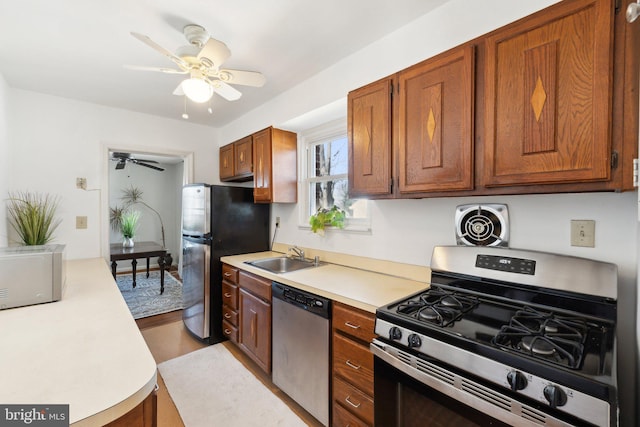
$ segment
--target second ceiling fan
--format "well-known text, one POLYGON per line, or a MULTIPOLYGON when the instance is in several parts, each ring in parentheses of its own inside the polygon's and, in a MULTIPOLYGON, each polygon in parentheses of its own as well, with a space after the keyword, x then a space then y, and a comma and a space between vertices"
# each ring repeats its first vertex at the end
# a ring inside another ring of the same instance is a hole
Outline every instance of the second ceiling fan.
POLYGON ((183 80, 174 91, 174 95, 185 95, 194 102, 201 103, 208 101, 215 92, 229 101, 237 100, 241 97, 242 93, 230 85, 234 84, 259 87, 265 84, 265 77, 259 72, 219 68, 232 54, 226 44, 209 36, 209 34, 202 26, 191 24, 184 27, 183 33, 190 45, 179 47, 175 53, 161 46, 147 36, 134 32, 130 33, 136 38, 167 57, 177 65, 178 69, 172 68, 126 65, 126 68, 145 71, 155 71, 170 74, 190 75, 187 79, 183 80))

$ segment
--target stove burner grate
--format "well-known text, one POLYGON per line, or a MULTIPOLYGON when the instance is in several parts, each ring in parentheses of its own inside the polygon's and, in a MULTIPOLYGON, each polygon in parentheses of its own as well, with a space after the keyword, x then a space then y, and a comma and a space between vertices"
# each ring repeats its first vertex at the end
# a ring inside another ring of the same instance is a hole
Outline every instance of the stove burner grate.
POLYGON ((423 322, 428 322, 443 327, 445 327, 460 319, 463 315, 478 305, 478 298, 455 291, 449 291, 432 285, 431 288, 417 297, 399 305, 396 310, 398 313, 409 316, 423 322))
POLYGON ((561 316, 550 313, 541 312, 527 306, 515 313, 508 325, 503 326, 493 340, 496 345, 504 349, 509 349, 573 369, 580 369, 584 352, 584 345, 588 330, 586 322, 579 318, 561 316))

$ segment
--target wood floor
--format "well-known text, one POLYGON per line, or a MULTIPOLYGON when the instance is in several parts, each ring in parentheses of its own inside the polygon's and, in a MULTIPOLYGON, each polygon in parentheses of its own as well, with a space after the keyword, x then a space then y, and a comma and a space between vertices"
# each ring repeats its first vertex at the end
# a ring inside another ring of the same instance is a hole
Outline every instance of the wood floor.
MULTIPOLYGON (((205 347, 207 346, 195 339, 184 327, 181 317, 181 311, 177 311, 144 319, 138 319, 137 324, 157 364, 205 347)), ((269 376, 264 373, 254 362, 247 357, 234 345, 227 341, 222 344, 249 370, 268 388, 282 400, 311 427, 323 427, 320 423, 273 384, 269 376)), ((158 427, 183 427, 184 425, 175 406, 168 393, 160 373, 158 373, 158 427)), ((269 426, 268 421, 263 426, 269 426)))

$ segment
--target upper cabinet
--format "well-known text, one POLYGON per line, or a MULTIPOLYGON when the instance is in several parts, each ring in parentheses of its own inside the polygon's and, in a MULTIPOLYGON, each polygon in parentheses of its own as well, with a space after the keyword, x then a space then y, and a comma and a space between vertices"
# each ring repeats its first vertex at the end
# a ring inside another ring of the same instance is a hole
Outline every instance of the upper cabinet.
POLYGON ((522 184, 538 184, 608 180, 611 172, 611 137, 613 62, 613 1, 583 0, 568 3, 548 14, 520 22, 490 35, 486 40, 485 93, 484 105, 485 121, 484 183, 488 186, 522 184))
POLYGON ((297 203, 297 137, 295 133, 269 127, 225 146, 220 148, 220 180, 229 182, 254 181, 254 202, 259 203, 297 203))
POLYGON ((391 198, 633 190, 633 161, 638 151, 638 106, 640 25, 628 24, 613 0, 564 0, 545 9, 376 82, 349 93, 348 104, 350 191, 352 197, 391 198))

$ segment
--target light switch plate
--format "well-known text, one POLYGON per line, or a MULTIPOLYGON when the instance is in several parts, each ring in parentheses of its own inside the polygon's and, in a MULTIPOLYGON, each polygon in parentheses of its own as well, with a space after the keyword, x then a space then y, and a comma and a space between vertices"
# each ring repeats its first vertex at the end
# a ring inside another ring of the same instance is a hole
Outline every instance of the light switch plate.
POLYGON ((76 216, 76 229, 87 229, 87 223, 88 221, 87 216, 76 216))
POLYGON ((571 220, 571 245, 581 247, 595 247, 595 220, 571 220))

